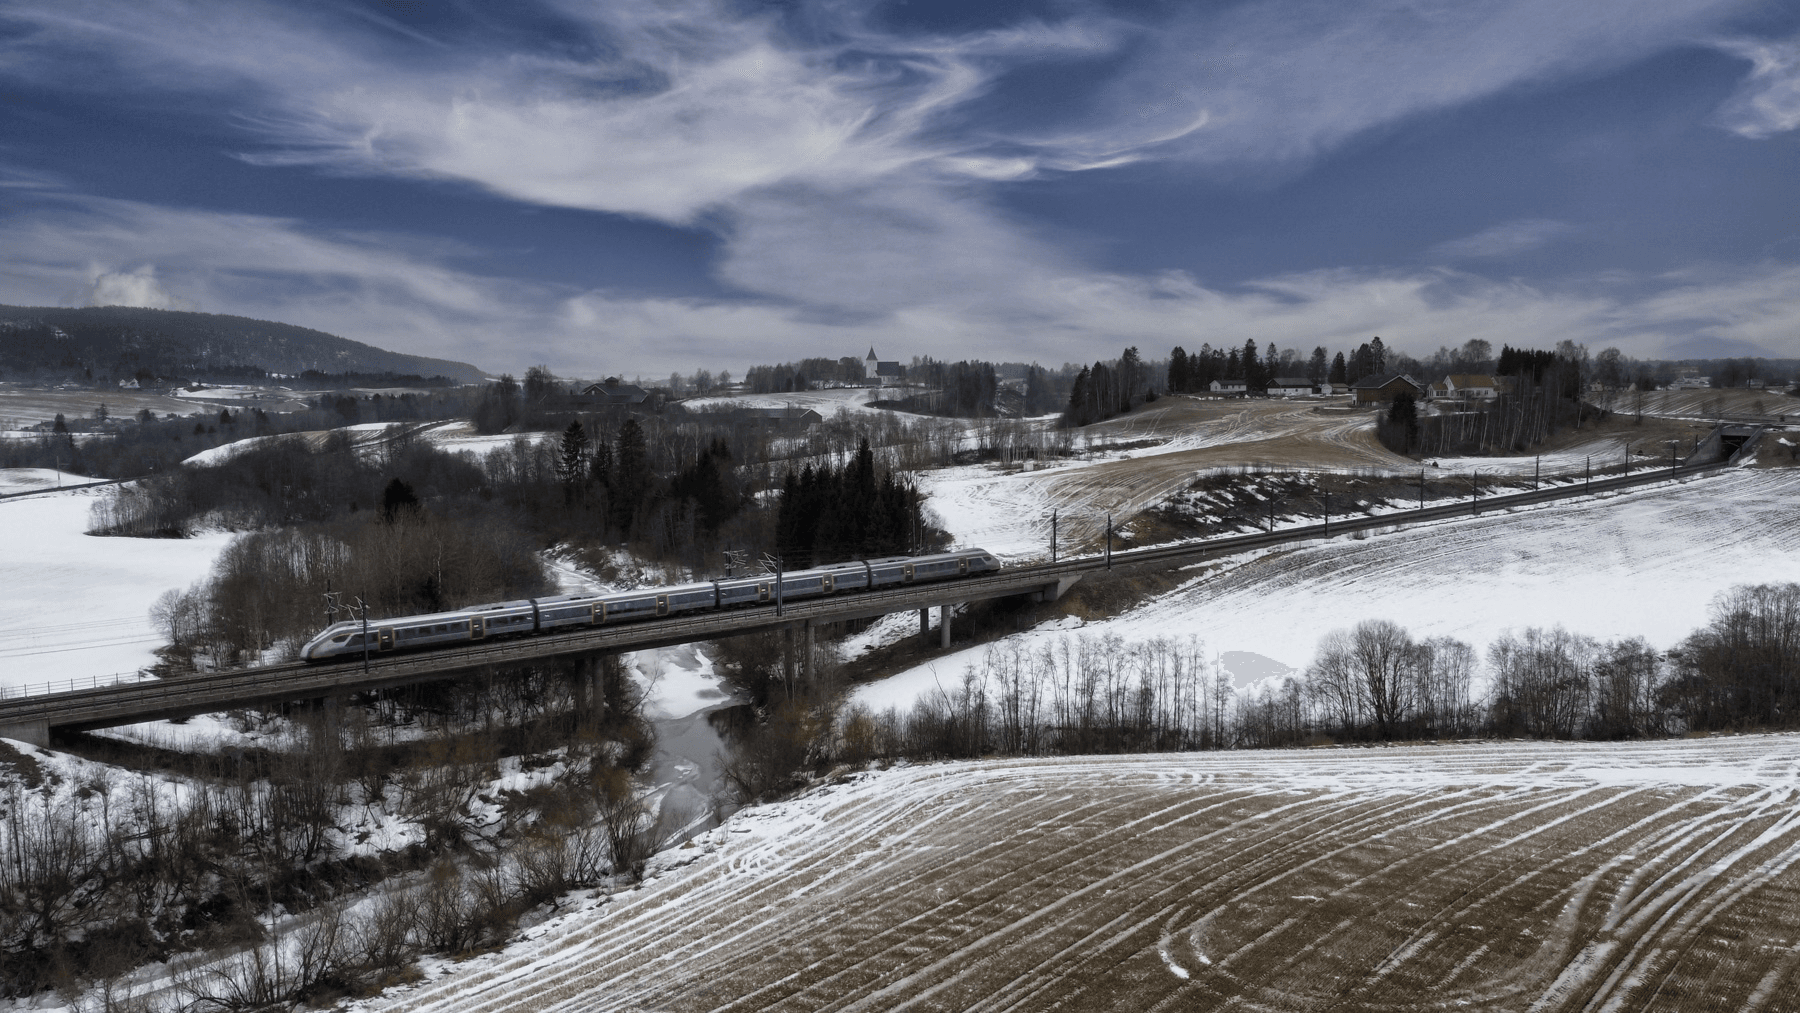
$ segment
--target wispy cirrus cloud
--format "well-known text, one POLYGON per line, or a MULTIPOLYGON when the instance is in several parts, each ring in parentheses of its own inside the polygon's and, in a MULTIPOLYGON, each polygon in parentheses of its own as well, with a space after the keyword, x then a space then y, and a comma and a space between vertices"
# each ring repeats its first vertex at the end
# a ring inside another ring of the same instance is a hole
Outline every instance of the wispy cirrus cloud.
POLYGON ((1149 157, 1240 168, 1309 161, 1364 132, 1517 89, 1598 73, 1677 45, 1690 44, 1715 24, 1753 6, 1741 0, 1675 0, 1649 5, 1623 0, 1593 0, 1578 4, 1547 0, 1470 4, 1383 0, 1352 4, 1325 0, 1263 0, 1235 5, 1192 5, 1158 31, 1127 70, 1106 82, 1067 126, 1029 139, 1062 165, 1149 157))
POLYGON ((1720 48, 1751 62, 1751 71, 1744 83, 1719 111, 1719 122, 1733 132, 1750 139, 1762 139, 1800 128, 1800 36, 1783 40, 1735 39, 1719 43, 1720 48))
MULTIPOLYGON (((1506 0, 1484 5, 1276 0, 1183 9, 1159 24, 1076 8, 1062 20, 966 34, 882 33, 849 6, 809 7, 805 34, 771 14, 697 0, 556 5, 556 41, 436 35, 375 19, 349 31, 333 8, 238 7, 230 17, 185 1, 0 3, 0 13, 18 29, 0 41, 0 75, 79 88, 203 96, 244 138, 237 154, 251 164, 314 167, 326 173, 462 182, 528 205, 605 212, 712 229, 722 238, 713 270, 740 298, 678 299, 487 278, 420 240, 325 231, 288 219, 72 197, 62 207, 0 221, 13 288, 71 302, 152 279, 164 295, 211 309, 287 319, 379 343, 511 368, 538 358, 568 370, 645 371, 859 350, 870 342, 919 354, 1075 360, 1135 342, 1154 349, 1209 340, 1340 346, 1375 333, 1418 350, 1477 337, 1514 344, 1546 334, 1649 352, 1692 333, 1758 333, 1800 302, 1790 275, 1749 267, 1730 280, 1641 279, 1653 301, 1595 284, 1550 291, 1448 271, 1393 271, 1371 267, 1281 275, 1227 290, 1177 271, 1139 277, 1095 269, 994 199, 1008 182, 1142 162, 1291 171, 1375 129, 1498 94, 1598 72, 1706 35, 1749 1, 1506 0), (1092 84, 1025 121, 985 106, 1017 70, 1040 65, 1082 67, 1092 84), (1727 289, 1760 312, 1711 297, 1727 289)), ((1562 238, 1569 226, 1535 219, 1506 223, 1433 249, 1436 261, 1477 261, 1525 253, 1562 238)), ((1773 83, 1758 115, 1787 108, 1773 83)), ((1766 81, 1787 80, 1777 55, 1766 81)))
POLYGON ((1499 224, 1468 236, 1434 245, 1426 254, 1430 259, 1447 261, 1509 257, 1539 249, 1574 232, 1574 225, 1547 219, 1524 219, 1499 224))

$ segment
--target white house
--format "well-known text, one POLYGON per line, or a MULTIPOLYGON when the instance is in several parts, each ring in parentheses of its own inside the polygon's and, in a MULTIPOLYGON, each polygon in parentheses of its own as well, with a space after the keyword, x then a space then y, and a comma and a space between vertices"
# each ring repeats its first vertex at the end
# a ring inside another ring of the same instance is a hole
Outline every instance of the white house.
POLYGON ((1211 382, 1210 387, 1211 392, 1217 394, 1236 394, 1241 395, 1247 392, 1247 381, 1241 380, 1215 380, 1211 382))
POLYGON ((1453 398, 1468 401, 1492 401, 1499 395, 1500 385, 1493 376, 1474 374, 1453 374, 1438 382, 1430 385, 1430 395, 1435 399, 1453 398))

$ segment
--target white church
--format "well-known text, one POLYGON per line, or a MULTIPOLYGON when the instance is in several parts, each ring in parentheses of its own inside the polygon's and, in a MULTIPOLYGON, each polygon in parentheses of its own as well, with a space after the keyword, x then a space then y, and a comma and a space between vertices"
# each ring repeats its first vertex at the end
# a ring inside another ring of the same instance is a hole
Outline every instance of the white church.
POLYGON ((878 385, 898 384, 904 377, 904 370, 898 361, 879 361, 872 345, 864 361, 866 379, 878 385))

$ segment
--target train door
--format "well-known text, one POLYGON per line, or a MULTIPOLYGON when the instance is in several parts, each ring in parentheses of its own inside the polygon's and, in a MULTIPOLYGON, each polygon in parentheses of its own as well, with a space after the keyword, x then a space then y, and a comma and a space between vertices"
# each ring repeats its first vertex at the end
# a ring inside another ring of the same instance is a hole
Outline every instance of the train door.
POLYGON ((384 652, 392 650, 394 646, 394 629, 387 627, 382 627, 378 629, 378 650, 384 652))
POLYGON ((659 617, 667 616, 669 613, 669 598, 667 594, 658 594, 656 598, 655 614, 659 617))
POLYGON ((958 572, 959 576, 967 576, 969 573, 969 562, 968 558, 964 557, 959 559, 958 572))
POLYGON ((821 581, 823 593, 830 594, 835 592, 835 575, 828 573, 822 576, 821 581))
POLYGON ((913 582, 915 571, 913 562, 908 562, 903 565, 903 582, 908 583, 913 582))
POLYGON ((757 585, 759 603, 768 603, 771 599, 771 585, 767 582, 762 582, 757 585))
POLYGON ((470 640, 480 640, 485 638, 485 622, 484 617, 478 616, 472 616, 470 622, 470 640))
POLYGON ((598 602, 590 605, 590 625, 600 625, 604 623, 605 613, 605 602, 598 602))

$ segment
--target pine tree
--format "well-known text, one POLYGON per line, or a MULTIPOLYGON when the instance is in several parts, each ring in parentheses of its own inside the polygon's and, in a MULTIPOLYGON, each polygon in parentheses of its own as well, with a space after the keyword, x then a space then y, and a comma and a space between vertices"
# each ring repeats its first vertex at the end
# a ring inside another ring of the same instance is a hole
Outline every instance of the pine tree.
POLYGON ((384 522, 392 526, 397 520, 419 512, 419 502, 413 489, 406 483, 396 477, 390 481, 383 491, 382 514, 384 522))
POLYGON ((1188 355, 1181 346, 1175 346, 1171 353, 1169 362, 1167 387, 1170 392, 1188 392, 1189 370, 1188 355))
POLYGON ((1417 405, 1414 397, 1409 391, 1402 391, 1393 398, 1387 417, 1389 423, 1400 429, 1404 436, 1406 450, 1410 450, 1418 437, 1419 427, 1417 405))
POLYGON ((1338 352, 1334 358, 1331 367, 1329 377, 1330 382, 1336 384, 1345 384, 1349 383, 1345 358, 1343 352, 1338 352))
POLYGON ((564 486, 566 496, 572 501, 578 493, 580 487, 589 475, 588 455, 590 444, 590 439, 580 420, 572 420, 561 437, 556 467, 558 478, 564 486))
POLYGON ((1091 420, 1086 417, 1086 403, 1089 395, 1088 390, 1091 378, 1089 368, 1083 367, 1073 381, 1069 401, 1064 413, 1063 425, 1075 427, 1084 425, 1091 420))
POLYGON ((613 523, 621 533, 629 535, 637 512, 648 490, 649 465, 644 433, 634 417, 626 421, 620 428, 613 463, 613 497, 612 501, 613 523))
POLYGON ((1310 359, 1308 369, 1308 378, 1316 384, 1326 381, 1328 367, 1327 353, 1324 347, 1320 346, 1315 348, 1310 359))
POLYGON ((1139 401, 1143 389, 1142 366, 1138 350, 1134 345, 1124 350, 1119 363, 1118 372, 1117 410, 1122 413, 1129 411, 1132 406, 1139 401))

